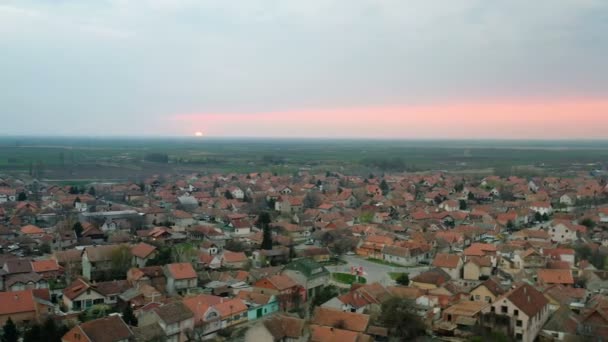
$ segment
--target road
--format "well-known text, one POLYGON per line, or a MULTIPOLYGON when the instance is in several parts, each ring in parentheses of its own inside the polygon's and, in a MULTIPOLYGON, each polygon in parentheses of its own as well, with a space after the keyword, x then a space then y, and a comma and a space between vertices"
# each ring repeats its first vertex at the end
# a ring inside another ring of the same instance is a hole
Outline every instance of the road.
POLYGON ((368 284, 371 283, 377 282, 385 286, 390 286, 396 283, 389 277, 389 272, 404 272, 409 274, 410 278, 415 276, 429 269, 429 266, 406 267, 395 267, 374 263, 362 258, 355 256, 350 256, 346 255, 341 258, 348 263, 346 265, 332 266, 325 266, 329 271, 333 273, 337 272, 350 273, 352 265, 357 267, 362 266, 368 284))

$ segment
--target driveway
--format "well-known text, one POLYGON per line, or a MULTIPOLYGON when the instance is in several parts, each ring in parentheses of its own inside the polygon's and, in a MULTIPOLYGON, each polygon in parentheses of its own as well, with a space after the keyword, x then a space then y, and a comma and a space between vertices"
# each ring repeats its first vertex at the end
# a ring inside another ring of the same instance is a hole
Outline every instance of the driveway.
POLYGON ((429 266, 404 267, 395 267, 374 263, 362 258, 355 256, 344 255, 340 258, 348 263, 346 265, 332 266, 325 266, 332 273, 338 272, 343 273, 351 273, 351 266, 362 267, 368 284, 371 283, 377 282, 385 286, 389 286, 397 284, 389 276, 389 272, 404 272, 409 274, 410 278, 415 276, 429 269, 429 266))

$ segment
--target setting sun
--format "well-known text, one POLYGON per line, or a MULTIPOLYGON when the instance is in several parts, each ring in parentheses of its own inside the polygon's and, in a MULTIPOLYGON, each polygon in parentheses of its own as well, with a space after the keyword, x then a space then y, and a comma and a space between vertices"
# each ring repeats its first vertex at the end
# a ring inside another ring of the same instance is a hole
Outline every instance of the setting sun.
POLYGON ((196 137, 202 137, 203 135, 204 134, 200 131, 197 131, 195 134, 196 137))

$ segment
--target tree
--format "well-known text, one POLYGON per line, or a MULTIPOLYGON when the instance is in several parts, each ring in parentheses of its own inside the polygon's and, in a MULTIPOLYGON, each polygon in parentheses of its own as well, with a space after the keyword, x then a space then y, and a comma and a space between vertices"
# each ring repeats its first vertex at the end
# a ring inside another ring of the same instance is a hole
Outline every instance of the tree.
POLYGON ((224 247, 225 250, 227 250, 235 252, 243 252, 247 250, 247 246, 242 242, 234 239, 227 241, 224 247))
POLYGON ((35 324, 25 331, 23 338, 23 342, 36 342, 46 340, 44 337, 45 336, 42 331, 42 329, 39 324, 35 324))
POLYGON ((395 281, 400 285, 408 286, 410 281, 408 273, 403 273, 399 275, 395 281))
POLYGON ((310 209, 311 208, 316 208, 321 204, 321 200, 318 194, 316 193, 311 192, 307 193, 303 200, 303 204, 304 208, 310 209))
POLYGON ((325 303, 340 294, 339 289, 334 285, 330 285, 323 287, 313 298, 311 302, 311 309, 312 309, 325 303))
POLYGON ((19 333, 16 326, 10 317, 9 317, 5 324, 4 323, 3 329, 2 342, 17 342, 19 339, 19 333))
POLYGON ((536 212, 534 216, 535 217, 535 221, 537 222, 541 222, 543 219, 542 214, 539 213, 541 212, 536 212))
POLYGON ((135 316, 132 309, 131 305, 126 305, 123 311, 123 319, 128 325, 136 327, 138 324, 138 320, 135 316))
POLYGON ((73 226, 73 230, 74 230, 77 236, 77 237, 81 237, 84 229, 81 223, 77 221, 73 226))
POLYGON ((385 195, 387 195, 388 194, 390 189, 388 184, 387 184, 386 180, 383 179, 380 184, 380 189, 382 190, 382 194, 385 195))
POLYGON ((593 220, 589 218, 586 218, 581 221, 581 224, 590 229, 593 229, 596 225, 596 224, 593 220))
POLYGON ((464 183, 457 183, 454 188, 455 191, 458 192, 462 192, 464 188, 464 183))
POLYGON ((124 278, 126 273, 131 266, 132 256, 130 247, 127 245, 120 245, 112 251, 111 256, 111 270, 113 278, 124 278))
POLYGON ((27 199, 27 194, 23 191, 22 191, 18 194, 17 201, 26 201, 27 199))
POLYGON ((229 190, 226 190, 224 194, 224 196, 225 198, 230 200, 234 199, 233 195, 232 194, 229 190))
POLYGON ((460 200, 459 203, 459 209, 463 211, 466 210, 467 210, 468 206, 466 201, 464 200, 460 200))
POLYGON ((262 243, 261 248, 265 250, 272 250, 272 235, 269 224, 270 224, 272 220, 270 214, 265 211, 260 214, 258 218, 257 224, 263 231, 263 239, 262 243))
POLYGON ((547 213, 543 213, 545 214, 542 214, 542 221, 546 221, 545 222, 549 220, 549 217, 547 213))
POLYGON ((163 265, 171 263, 171 249, 168 247, 163 246, 157 249, 157 252, 154 258, 150 259, 146 262, 146 266, 163 266, 163 265))
POLYGON ((412 340, 425 334, 425 328, 424 324, 419 318, 414 310, 415 306, 410 300, 394 297, 382 303, 381 308, 381 312, 378 318, 379 323, 383 326, 389 329, 389 336, 403 340, 412 340))
POLYGON ((79 190, 77 186, 70 186, 69 190, 69 194, 79 194, 79 190))
POLYGON ((509 220, 506 225, 507 230, 511 231, 512 230, 514 229, 514 225, 512 221, 510 220, 509 220))
POLYGON ((88 194, 94 197, 96 196, 96 191, 94 187, 92 186, 91 186, 88 191, 88 194))
POLYGON ((187 243, 183 243, 174 246, 171 250, 171 255, 173 262, 179 262, 177 263, 186 262, 192 262, 196 257, 198 253, 196 248, 192 245, 187 243))

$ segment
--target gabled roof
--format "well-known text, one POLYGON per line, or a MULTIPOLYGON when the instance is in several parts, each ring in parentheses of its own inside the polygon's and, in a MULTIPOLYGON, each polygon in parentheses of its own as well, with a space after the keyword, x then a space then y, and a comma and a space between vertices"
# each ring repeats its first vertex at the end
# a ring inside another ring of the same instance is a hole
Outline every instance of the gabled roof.
POLYGON ((193 313, 185 304, 179 301, 168 304, 159 307, 154 310, 158 317, 165 323, 169 325, 170 324, 181 322, 194 317, 193 313))
POLYGON ((438 253, 435 258, 433 262, 433 266, 437 267, 448 268, 457 268, 461 260, 459 255, 454 254, 438 253))
POLYGON ((570 269, 539 269, 537 272, 539 282, 543 284, 561 284, 570 285, 574 284, 574 279, 572 273, 570 269))
POLYGON ((264 321, 264 325, 274 337, 277 342, 285 338, 298 339, 302 337, 305 323, 306 322, 302 319, 295 317, 288 316, 283 314, 278 314, 280 315, 275 315, 267 320, 264 321))
POLYGON ((0 316, 13 315, 20 313, 29 312, 35 312, 36 310, 34 297, 33 290, 23 290, 25 291, 0 292, 0 303, 3 303, 0 306, 0 316))
POLYGON ((156 249, 156 247, 142 242, 132 247, 131 250, 132 255, 138 257, 142 259, 144 259, 151 255, 156 249))
POLYGON ((370 322, 370 316, 363 314, 347 312, 331 308, 318 307, 315 311, 314 315, 311 321, 312 324, 315 324, 328 327, 334 327, 338 324, 342 324, 342 329, 357 332, 365 332, 370 322))
POLYGON ((522 311, 529 317, 533 317, 545 307, 549 303, 546 297, 540 292, 533 287, 527 284, 524 284, 512 290, 504 296, 522 311))
POLYGON ((32 268, 33 272, 39 273, 55 271, 59 271, 61 268, 58 264, 56 260, 52 259, 47 259, 49 260, 42 260, 32 261, 32 268))
POLYGON ((133 335, 132 331, 122 319, 120 316, 109 316, 106 317, 86 322, 79 325, 73 328, 62 337, 62 341, 71 342, 81 342, 85 341, 96 342, 115 342, 130 339, 133 335))
POLYGON ((174 263, 172 264, 166 264, 166 268, 172 277, 177 280, 197 278, 197 275, 194 269, 190 263, 174 263))

